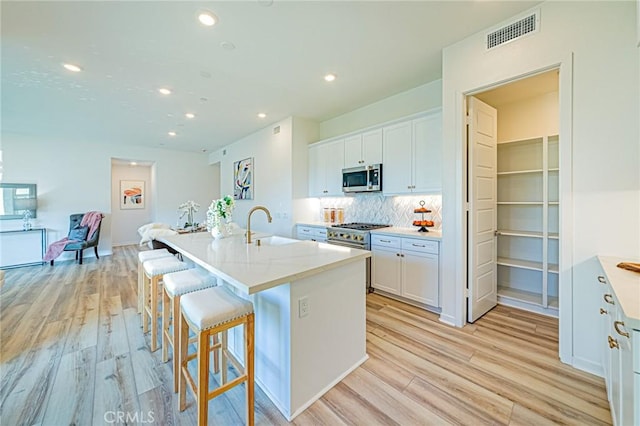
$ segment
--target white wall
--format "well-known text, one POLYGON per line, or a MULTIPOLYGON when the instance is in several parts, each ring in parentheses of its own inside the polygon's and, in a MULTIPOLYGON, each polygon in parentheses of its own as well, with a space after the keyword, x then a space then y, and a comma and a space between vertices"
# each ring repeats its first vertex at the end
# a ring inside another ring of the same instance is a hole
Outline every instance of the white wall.
MULTIPOLYGON (((194 153, 120 145, 97 144, 85 141, 59 140, 43 140, 3 133, 2 140, 4 182, 32 182, 38 185, 38 216, 33 225, 47 227, 49 243, 67 235, 69 214, 97 209, 105 214, 101 231, 99 250, 100 254, 110 254, 112 245, 111 180, 111 158, 125 158, 140 161, 154 162, 156 166, 151 178, 155 185, 152 189, 154 195, 151 205, 154 220, 174 224, 177 218, 177 206, 190 198, 204 205, 218 195, 219 183, 214 173, 214 168, 208 164, 206 155, 194 153)), ((21 221, 0 221, 1 229, 21 228, 21 221)), ((205 213, 202 209, 197 216, 200 221, 204 218, 205 213)), ((65 258, 71 258, 74 254, 64 253, 65 258)))
POLYGON ((254 199, 250 200, 237 200, 234 215, 234 222, 246 229, 248 210, 257 205, 262 205, 268 208, 274 221, 269 224, 264 213, 260 211, 253 214, 251 224, 253 230, 291 237, 294 223, 299 219, 294 218, 294 189, 298 197, 307 185, 307 173, 306 157, 301 156, 307 145, 317 137, 317 126, 311 121, 292 117, 270 125, 227 146, 211 155, 209 160, 212 164, 220 163, 221 194, 233 195, 233 163, 252 156, 254 165, 253 186, 254 199), (280 132, 274 135, 274 129, 280 126, 280 132))
POLYGON ((498 142, 530 138, 542 136, 557 135, 559 132, 559 113, 558 92, 551 92, 543 95, 537 96, 523 100, 501 105, 496 108, 498 112, 498 142))
POLYGON ((569 214, 566 243, 571 243, 570 264, 561 265, 561 274, 572 277, 573 288, 561 289, 561 340, 566 337, 563 330, 570 330, 564 345, 570 356, 562 360, 584 369, 599 373, 602 342, 597 341, 599 289, 595 279, 597 264, 594 256, 601 254, 640 258, 640 198, 638 74, 638 52, 636 46, 635 2, 547 2, 542 4, 540 32, 488 52, 484 48, 484 31, 443 50, 444 171, 443 180, 443 282, 448 283, 443 289, 443 318, 459 324, 464 321, 465 249, 463 199, 464 177, 463 94, 561 63, 560 82, 561 137, 567 137, 561 143, 571 148, 572 174, 569 179, 570 191, 563 200, 569 202, 564 214, 569 214), (562 303, 567 296, 572 302, 571 318, 567 318, 562 303), (572 99, 563 96, 572 93, 572 99))
POLYGON ((354 131, 438 107, 442 105, 442 80, 437 80, 389 97, 329 120, 320 123, 320 139, 325 139, 354 131))
POLYGON ((144 224, 152 222, 152 215, 153 195, 151 177, 151 166, 141 166, 121 165, 113 164, 111 176, 111 207, 112 246, 119 246, 133 244, 140 242, 140 237, 137 232, 137 229, 144 224), (145 184, 144 193, 145 201, 144 208, 140 209, 120 209, 120 180, 128 180, 143 181, 145 184))

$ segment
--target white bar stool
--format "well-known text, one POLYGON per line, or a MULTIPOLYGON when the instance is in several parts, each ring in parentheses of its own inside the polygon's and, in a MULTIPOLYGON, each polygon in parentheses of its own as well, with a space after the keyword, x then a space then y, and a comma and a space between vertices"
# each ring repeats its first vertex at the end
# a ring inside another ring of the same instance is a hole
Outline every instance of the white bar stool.
POLYGON ((252 303, 234 294, 224 286, 219 286, 183 295, 180 302, 182 314, 180 324, 180 359, 179 410, 184 411, 186 404, 186 386, 188 385, 196 397, 198 416, 197 425, 207 425, 209 400, 244 382, 246 391, 246 423, 251 426, 254 424, 254 316, 252 303), (238 360, 227 350, 225 332, 230 329, 244 324, 244 369, 238 360), (221 375, 220 386, 209 392, 209 352, 219 347, 221 351, 221 375), (227 358, 242 374, 227 383, 226 379, 226 364, 227 358), (190 328, 197 335, 197 352, 188 355, 189 333, 190 328), (197 387, 188 370, 188 362, 197 358, 197 387), (222 332, 222 343, 211 345, 210 338, 222 332))
POLYGON ((158 312, 159 298, 159 286, 164 274, 181 271, 189 269, 189 265, 179 260, 172 255, 171 257, 165 257, 149 260, 143 263, 143 297, 144 303, 142 317, 143 332, 146 333, 149 329, 149 318, 151 321, 151 351, 157 350, 158 312))
MULTIPOLYGON (((174 392, 178 392, 179 362, 179 352, 177 349, 180 341, 179 337, 181 312, 180 305, 181 296, 217 285, 217 277, 200 268, 195 268, 187 270, 165 274, 163 280, 162 319, 162 358, 163 362, 168 362, 168 349, 171 345, 173 353, 174 392)), ((218 358, 217 351, 214 354, 214 365, 217 373, 218 358)))
POLYGON ((149 250, 138 252, 138 313, 142 313, 143 308, 144 304, 143 299, 143 283, 144 279, 143 262, 150 260, 164 257, 173 256, 165 249, 159 249, 155 250, 149 250))

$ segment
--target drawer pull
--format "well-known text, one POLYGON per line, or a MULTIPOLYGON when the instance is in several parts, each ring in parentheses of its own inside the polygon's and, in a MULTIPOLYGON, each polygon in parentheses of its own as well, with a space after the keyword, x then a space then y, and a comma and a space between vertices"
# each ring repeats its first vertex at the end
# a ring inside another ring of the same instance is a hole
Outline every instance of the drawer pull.
POLYGON ((617 333, 622 336, 625 337, 629 338, 630 336, 631 335, 627 332, 623 330, 621 332, 621 327, 624 327, 624 322, 622 321, 614 321, 614 327, 617 333))
POLYGON ((619 349, 619 345, 616 339, 609 335, 608 338, 608 342, 610 349, 616 348, 619 349))
POLYGON ((609 304, 615 304, 614 302, 611 294, 604 294, 603 299, 604 297, 605 302, 607 302, 609 304))
POLYGON ((605 284, 606 284, 606 278, 605 280, 604 276, 598 276, 597 278, 600 283, 605 284))
POLYGON ((387 243, 391 243, 391 241, 389 240, 380 240, 380 242, 387 243))
POLYGON ((608 313, 608 311, 602 308, 600 308, 600 314, 603 315, 608 313))
POLYGON ((412 246, 417 247, 423 247, 423 248, 427 246, 419 244, 412 243, 412 246))

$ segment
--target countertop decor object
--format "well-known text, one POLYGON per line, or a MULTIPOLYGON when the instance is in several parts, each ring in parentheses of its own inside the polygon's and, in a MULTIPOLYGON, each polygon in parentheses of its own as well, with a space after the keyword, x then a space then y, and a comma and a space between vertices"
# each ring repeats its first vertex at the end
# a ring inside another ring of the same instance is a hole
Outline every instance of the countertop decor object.
POLYGON ((431 213, 431 211, 425 207, 425 201, 421 200, 419 203, 421 207, 414 209, 414 213, 421 215, 421 220, 413 220, 413 226, 421 227, 417 232, 429 232, 427 227, 434 227, 434 222, 430 220, 425 220, 424 217, 425 213, 431 213))
POLYGON ((235 207, 235 203, 234 198, 230 195, 225 195, 224 197, 212 201, 207 211, 207 228, 211 233, 214 238, 222 238, 231 235, 232 232, 231 225, 233 211, 235 207))
POLYGON ((198 226, 194 219, 194 213, 198 211, 201 205, 192 200, 189 200, 184 203, 180 204, 178 208, 178 212, 182 212, 181 213, 178 220, 182 219, 186 214, 187 218, 183 228, 186 229, 191 228, 196 229, 198 226))

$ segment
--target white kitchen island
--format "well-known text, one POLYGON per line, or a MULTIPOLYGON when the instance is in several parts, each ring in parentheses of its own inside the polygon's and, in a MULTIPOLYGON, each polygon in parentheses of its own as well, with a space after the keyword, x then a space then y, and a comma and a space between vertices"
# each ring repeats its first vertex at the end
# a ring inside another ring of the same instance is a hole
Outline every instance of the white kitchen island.
MULTIPOLYGON (((255 371, 256 383, 289 421, 294 418, 366 360, 366 321, 365 316, 366 258, 370 257, 370 252, 322 243, 256 235, 252 244, 247 244, 241 235, 215 240, 206 232, 164 237, 158 240, 179 251, 185 257, 219 277, 234 289, 236 293, 252 301, 255 309, 255 371)), ((238 343, 236 354, 242 354, 239 331, 234 343, 238 343)))

